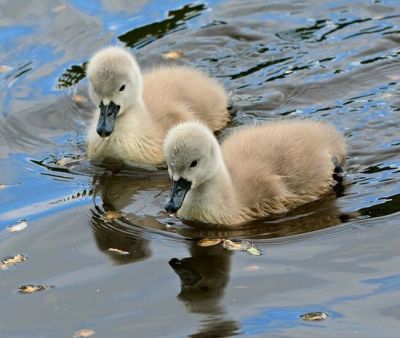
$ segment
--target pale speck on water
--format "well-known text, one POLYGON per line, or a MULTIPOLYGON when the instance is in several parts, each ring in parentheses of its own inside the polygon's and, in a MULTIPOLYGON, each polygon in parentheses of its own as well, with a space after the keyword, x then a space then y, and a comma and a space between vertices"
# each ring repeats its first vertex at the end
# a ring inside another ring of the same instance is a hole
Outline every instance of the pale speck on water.
POLYGON ((27 258, 26 256, 21 254, 17 254, 17 255, 4 258, 0 261, 0 269, 3 270, 7 270, 12 267, 13 267, 18 264, 24 262, 27 258))
POLYGON ((22 220, 18 223, 7 227, 7 230, 10 232, 18 232, 23 230, 27 228, 28 224, 29 223, 25 220, 22 220))
POLYGON ((115 248, 109 248, 108 251, 121 255, 127 255, 130 253, 126 251, 125 251, 115 248))
POLYGON ((9 66, 4 65, 0 65, 0 73, 5 73, 10 71, 11 70, 13 69, 9 66))
POLYGON ((95 331, 90 329, 81 329, 74 333, 73 338, 77 338, 90 337, 94 335, 95 335, 95 331))
POLYGON ((176 50, 173 50, 166 52, 162 54, 162 57, 167 60, 177 60, 181 58, 184 54, 182 51, 176 50))

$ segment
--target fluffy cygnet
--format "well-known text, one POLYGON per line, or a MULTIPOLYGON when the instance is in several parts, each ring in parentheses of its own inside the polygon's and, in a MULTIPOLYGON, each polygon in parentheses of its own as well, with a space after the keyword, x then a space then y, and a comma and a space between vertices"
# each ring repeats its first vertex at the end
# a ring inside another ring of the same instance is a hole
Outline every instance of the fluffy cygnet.
POLYGON ((309 120, 282 120, 267 124, 238 128, 219 145, 217 140, 208 127, 199 122, 184 122, 171 129, 168 133, 163 146, 163 150, 173 184, 170 197, 165 207, 168 213, 175 213, 181 218, 216 224, 232 225, 275 214, 284 213, 302 204, 313 201, 332 190, 335 182, 333 176, 339 172, 345 161, 345 141, 332 125, 309 120))
POLYGON ((162 145, 166 132, 174 125, 185 120, 199 120, 203 122, 215 131, 224 127, 229 120, 229 114, 227 108, 227 95, 223 87, 215 80, 196 69, 185 66, 161 66, 142 74, 140 69, 134 57, 125 49, 118 47, 109 47, 96 53, 91 59, 87 68, 87 74, 89 78, 89 91, 91 99, 97 108, 94 119, 89 129, 87 139, 88 146, 87 153, 90 160, 122 162, 129 165, 156 166, 164 164, 164 158, 162 152, 162 145))

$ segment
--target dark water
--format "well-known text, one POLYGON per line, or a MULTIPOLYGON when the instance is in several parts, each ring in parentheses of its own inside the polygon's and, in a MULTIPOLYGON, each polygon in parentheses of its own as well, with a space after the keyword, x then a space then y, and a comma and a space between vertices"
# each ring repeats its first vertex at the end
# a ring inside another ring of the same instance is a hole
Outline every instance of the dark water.
POLYGON ((103 0, 58 2, 57 1, 0 1, 0 63, 1 67, 0 183, 5 185, 0 191, 0 258, 21 253, 28 257, 26 262, 0 273, 0 337, 72 337, 78 329, 94 329, 96 337, 225 337, 237 335, 283 337, 397 337, 400 327, 400 112, 400 5, 399 1, 312 1, 210 1, 204 2, 103 0), (257 222, 233 231, 193 228, 161 213, 170 186, 165 172, 151 173, 131 169, 112 176, 110 171, 87 163, 85 159, 60 166, 56 160, 83 157, 85 150, 84 137, 91 115, 90 103, 73 101, 75 93, 87 97, 84 67, 90 56, 97 49, 110 44, 130 46, 143 67, 165 62, 160 55, 169 50, 181 50, 185 55, 179 62, 200 68, 221 80, 229 91, 237 111, 231 126, 283 117, 312 118, 332 122, 345 134, 349 145, 348 187, 338 199, 330 197, 281 217, 257 222), (195 241, 208 235, 248 240, 262 249, 265 255, 258 257, 242 252, 227 252, 220 246, 200 249, 195 241), (30 283, 56 286, 36 294, 24 295, 17 293, 18 286, 30 283), (323 322, 304 322, 297 317, 308 311, 326 311, 331 317, 323 322), (28 219, 28 228, 18 233, 8 233, 5 228, 21 219, 28 219), (108 221, 104 214, 111 210, 122 212, 120 220, 108 221), (127 255, 110 252, 109 247, 127 251, 127 255))

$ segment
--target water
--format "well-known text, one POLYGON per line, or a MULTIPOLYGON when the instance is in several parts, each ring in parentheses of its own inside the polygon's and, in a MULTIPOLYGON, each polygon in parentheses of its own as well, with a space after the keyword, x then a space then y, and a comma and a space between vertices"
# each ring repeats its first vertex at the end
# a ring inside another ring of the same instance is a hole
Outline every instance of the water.
POLYGON ((213 1, 191 3, 183 1, 80 1, 58 2, 44 1, 0 1, 0 62, 1 68, 0 183, 7 186, 0 188, 0 258, 21 253, 28 257, 27 261, 1 273, 0 300, 0 337, 72 337, 78 329, 93 329, 96 337, 226 337, 234 335, 284 337, 397 337, 399 328, 400 264, 399 253, 400 169, 400 5, 397 0, 387 1, 213 1), (182 50, 185 56, 177 62, 197 67, 220 79, 229 91, 236 111, 230 127, 258 121, 270 121, 280 117, 297 118, 311 117, 333 123, 344 133, 349 145, 348 188, 337 198, 329 197, 283 216, 250 224, 244 229, 210 229, 193 224, 185 224, 161 212, 170 184, 165 172, 149 173, 139 170, 126 170, 114 175, 108 169, 94 166, 83 159, 61 166, 56 162, 65 158, 81 158, 85 153, 84 135, 91 117, 91 103, 73 99, 76 94, 87 97, 84 67, 93 51, 111 43, 131 47, 143 68, 167 61, 161 59, 162 53, 171 50, 182 50), (221 246, 200 248, 195 240, 209 236, 251 241, 265 253, 259 257, 224 250, 221 246), (55 287, 35 294, 20 295, 17 287, 29 283, 50 285, 55 287), (298 316, 309 311, 325 311, 330 318, 320 322, 304 322, 298 316), (6 227, 27 218, 28 228, 18 233, 8 233, 6 227), (119 221, 106 220, 109 210, 123 213, 119 221), (112 251, 109 247, 125 251, 124 256, 112 251))

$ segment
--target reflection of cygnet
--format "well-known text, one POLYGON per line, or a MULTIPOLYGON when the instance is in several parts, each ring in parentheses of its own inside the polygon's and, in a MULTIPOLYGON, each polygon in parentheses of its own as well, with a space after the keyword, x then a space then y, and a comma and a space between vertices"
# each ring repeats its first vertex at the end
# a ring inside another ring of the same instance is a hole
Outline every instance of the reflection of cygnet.
POLYGON ((181 291, 178 297, 180 300, 185 302, 191 312, 206 313, 216 313, 221 312, 221 307, 219 303, 224 293, 224 290, 229 280, 230 270, 230 264, 231 252, 225 250, 218 246, 206 248, 198 247, 195 243, 191 248, 191 257, 180 259, 174 258, 169 261, 169 264, 180 278, 181 284, 181 291))
POLYGON ((340 170, 345 160, 345 143, 343 137, 331 126, 324 123, 307 120, 285 120, 263 125, 239 128, 220 145, 208 127, 198 122, 185 122, 171 129, 166 138, 164 145, 164 153, 173 185, 170 198, 166 206, 167 212, 172 213, 176 212, 179 217, 211 223, 228 225, 241 223, 253 219, 286 212, 302 204, 313 201, 332 190, 334 183, 333 175, 340 170))
POLYGON ((130 164, 147 165, 154 166, 163 164, 162 143, 165 135, 169 128, 175 124, 186 120, 199 120, 205 123, 214 131, 221 129, 226 125, 229 119, 227 108, 227 95, 222 86, 215 80, 195 69, 185 66, 163 66, 150 70, 142 75, 135 58, 127 51, 118 47, 108 47, 95 54, 88 64, 87 71, 90 83, 89 88, 90 97, 98 109, 87 136, 88 148, 88 158, 94 160, 108 160, 130 164))

